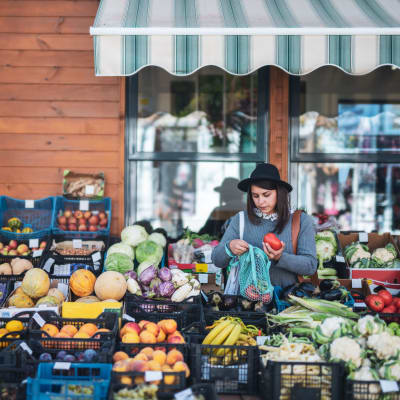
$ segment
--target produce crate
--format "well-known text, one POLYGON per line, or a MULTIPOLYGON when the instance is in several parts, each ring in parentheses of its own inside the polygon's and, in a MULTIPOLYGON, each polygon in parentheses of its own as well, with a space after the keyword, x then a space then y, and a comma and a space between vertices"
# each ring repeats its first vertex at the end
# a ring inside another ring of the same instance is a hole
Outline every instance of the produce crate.
POLYGON ((185 393, 187 392, 189 396, 191 394, 195 396, 203 395, 204 399, 209 400, 218 400, 217 394, 215 388, 216 387, 212 384, 204 383, 200 383, 198 384, 194 384, 184 391, 185 393))
POLYGON ((4 230, 0 230, 2 235, 10 239, 15 239, 17 240, 35 238, 40 238, 50 234, 55 216, 55 197, 51 197, 35 200, 24 200, 16 199, 6 196, 0 196, 0 219, 1 227, 8 226, 7 222, 10 218, 15 217, 20 219, 25 227, 29 227, 33 229, 33 233, 17 233, 4 230))
POLYGON ((179 303, 175 302, 160 300, 153 300, 130 294, 127 293, 125 297, 125 313, 138 321, 143 320, 148 320, 153 322, 157 322, 163 319, 173 319, 177 322, 178 330, 180 330, 188 326, 195 321, 204 320, 203 315, 202 305, 194 303, 182 302, 179 303))
POLYGON ((54 369, 55 363, 40 363, 38 369, 36 378, 28 378, 27 389, 27 397, 31 400, 73 399, 88 400, 106 400, 110 382, 111 364, 84 364, 72 363, 69 370, 54 369))
POLYGON ((27 340, 29 336, 28 335, 28 330, 29 320, 33 313, 33 312, 30 313, 22 312, 10 318, 0 318, 0 329, 5 328, 8 322, 13 321, 20 321, 24 328, 20 331, 16 331, 5 334, 0 337, 0 349, 4 348, 8 346, 21 340, 27 340))
POLYGON ((52 228, 53 235, 64 235, 69 238, 78 239, 91 239, 96 238, 99 236, 109 235, 112 215, 112 209, 111 198, 107 197, 102 200, 70 200, 57 195, 55 205, 55 213, 52 228), (88 203, 88 210, 81 210, 84 211, 89 211, 96 215, 100 212, 103 212, 107 214, 107 227, 99 229, 96 231, 76 231, 60 230, 57 219, 65 210, 76 211, 87 207, 83 207, 83 205, 88 203))
POLYGON ((344 397, 343 389, 344 371, 344 365, 337 363, 288 362, 268 361, 266 368, 260 360, 260 369, 261 373, 260 380, 260 393, 263 399, 267 400, 300 399, 313 399, 342 400, 344 397))
POLYGON ((3 307, 4 303, 5 303, 9 293, 10 293, 11 289, 12 282, 5 280, 6 281, 0 280, 0 308, 3 307))
POLYGON ((201 344, 205 336, 203 335, 191 335, 190 364, 191 375, 195 383, 208 383, 213 382, 217 393, 234 394, 256 394, 258 389, 257 384, 257 376, 259 365, 259 351, 257 346, 245 346, 203 345, 201 344), (232 365, 223 357, 215 357, 214 350, 224 349, 224 354, 227 355, 232 351, 236 351, 237 359, 232 365))
MULTIPOLYGON (((393 392, 383 393, 379 381, 358 381, 346 380, 345 391, 345 400, 400 400, 400 392, 393 392)), ((398 382, 399 387, 400 386, 400 382, 398 382)))
POLYGON ((30 321, 29 326, 30 338, 39 341, 44 348, 54 348, 60 350, 83 350, 90 349, 99 350, 109 346, 112 342, 114 345, 118 330, 118 317, 116 313, 110 312, 103 312, 95 319, 82 318, 78 319, 62 318, 55 313, 39 311, 39 313, 46 323, 55 325, 60 330, 63 325, 69 324, 75 326, 78 330, 83 324, 90 323, 96 325, 99 329, 104 328, 109 330, 109 332, 102 332, 93 337, 87 338, 58 338, 52 337, 40 329, 41 327, 33 317, 30 321))

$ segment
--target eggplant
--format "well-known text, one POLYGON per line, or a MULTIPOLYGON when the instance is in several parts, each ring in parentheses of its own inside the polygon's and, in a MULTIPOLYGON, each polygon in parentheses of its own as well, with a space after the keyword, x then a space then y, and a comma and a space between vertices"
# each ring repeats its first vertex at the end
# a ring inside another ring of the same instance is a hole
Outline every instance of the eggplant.
POLYGON ((339 300, 343 300, 348 296, 348 292, 346 288, 342 287, 340 287, 336 289, 332 289, 328 291, 321 292, 321 299, 331 301, 339 300))
POLYGON ((312 296, 298 285, 300 284, 294 284, 289 286, 284 289, 283 296, 281 296, 282 299, 286 301, 289 301, 289 295, 294 295, 294 296, 303 298, 306 297, 310 297, 312 296))
POLYGON ((215 311, 219 311, 220 310, 220 306, 223 302, 223 298, 221 293, 214 291, 216 292, 212 292, 208 293, 208 297, 209 305, 211 305, 213 310, 215 311))
POLYGON ((300 282, 302 283, 298 284, 298 288, 301 289, 306 292, 309 296, 312 296, 315 292, 317 288, 311 283, 309 282, 300 282))
POLYGON ((223 296, 222 309, 226 311, 231 310, 235 308, 237 304, 237 296, 235 295, 225 295, 223 296))
POLYGON ((254 302, 251 301, 245 298, 241 298, 240 297, 239 302, 241 306, 243 311, 250 311, 254 310, 254 302))
POLYGON ((323 292, 329 291, 333 289, 337 289, 340 285, 340 282, 336 280, 328 279, 324 279, 320 281, 319 287, 322 293, 323 292))
POLYGON ((295 290, 293 290, 291 294, 297 297, 304 298, 310 297, 307 292, 302 289, 297 287, 295 290))

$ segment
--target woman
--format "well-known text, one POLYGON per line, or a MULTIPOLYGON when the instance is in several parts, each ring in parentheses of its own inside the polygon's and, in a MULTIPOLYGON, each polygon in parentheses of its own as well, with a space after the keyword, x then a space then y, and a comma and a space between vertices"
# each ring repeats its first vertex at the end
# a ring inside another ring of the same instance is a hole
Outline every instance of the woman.
POLYGON ((289 193, 292 189, 291 185, 281 180, 278 169, 273 164, 263 163, 257 165, 250 177, 238 183, 238 188, 242 191, 247 192, 247 209, 244 213, 244 228, 243 241, 239 237, 239 213, 233 217, 219 245, 213 250, 212 261, 217 267, 226 268, 233 257, 243 255, 248 249, 248 244, 261 248, 267 255, 271 262, 270 274, 271 282, 274 286, 284 287, 297 282, 297 275, 312 275, 317 269, 317 264, 315 241, 315 233, 312 218, 305 213, 301 213, 300 226, 297 245, 297 254, 293 254, 291 233, 292 221, 289 205, 289 193), (280 250, 274 250, 267 244, 263 243, 263 236, 271 231, 280 239, 282 246, 280 250))

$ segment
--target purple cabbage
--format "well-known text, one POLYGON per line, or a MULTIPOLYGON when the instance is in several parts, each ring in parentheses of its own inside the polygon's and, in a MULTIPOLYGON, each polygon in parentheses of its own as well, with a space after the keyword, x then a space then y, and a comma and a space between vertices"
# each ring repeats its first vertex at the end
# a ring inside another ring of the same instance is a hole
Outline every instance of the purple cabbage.
POLYGON ((175 290, 175 288, 172 282, 168 281, 166 282, 162 282, 158 287, 158 289, 160 296, 169 298, 170 297, 171 297, 175 290))
POLYGON ((164 282, 171 281, 172 277, 172 275, 170 269, 166 267, 162 267, 164 268, 161 268, 158 274, 159 278, 164 282))
POLYGON ((158 288, 162 281, 157 277, 153 279, 152 280, 150 284, 150 290, 153 291, 154 291, 155 295, 158 295, 158 288))
POLYGON ((151 267, 146 268, 140 275, 139 279, 142 284, 146 286, 150 285, 151 281, 155 278, 157 277, 157 269, 153 266, 149 266, 151 267))

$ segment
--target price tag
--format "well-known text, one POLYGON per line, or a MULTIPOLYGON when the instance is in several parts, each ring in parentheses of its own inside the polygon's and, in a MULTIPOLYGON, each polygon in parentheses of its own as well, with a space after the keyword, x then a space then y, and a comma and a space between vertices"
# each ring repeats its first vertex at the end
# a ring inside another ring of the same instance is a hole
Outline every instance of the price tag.
POLYGON ((162 372, 160 371, 145 371, 145 381, 148 382, 152 381, 161 380, 162 378, 162 372))
POLYGON ((218 268, 219 271, 216 272, 215 279, 215 284, 218 286, 222 286, 222 274, 220 269, 218 268))
POLYGON ((25 208, 34 208, 34 200, 25 200, 25 208))
POLYGON ((205 263, 210 264, 208 263, 212 263, 211 257, 212 251, 213 250, 208 250, 203 252, 205 261, 205 263))
POLYGON ((46 321, 36 312, 33 316, 33 319, 37 322, 40 327, 43 327, 41 326, 45 325, 46 321))
POLYGON ((190 400, 194 399, 192 389, 190 388, 188 388, 184 390, 179 392, 174 395, 175 400, 190 400))
POLYGON ((21 348, 26 351, 31 355, 32 354, 32 350, 31 349, 25 342, 21 342, 20 345, 21 348))
POLYGON ((345 263, 345 258, 343 256, 337 255, 336 258, 336 262, 341 263, 345 263))
POLYGON ((359 242, 362 243, 368 243, 368 233, 364 232, 360 232, 359 235, 359 242))
POLYGON ((95 263, 94 265, 94 269, 95 271, 99 270, 100 266, 98 263, 95 263))
POLYGON ((201 264, 196 264, 195 268, 195 272, 200 273, 207 273, 208 271, 208 264, 204 263, 199 263, 201 264))
POLYGON ((53 258, 49 258, 45 263, 43 268, 46 272, 50 273, 51 266, 54 264, 55 260, 53 258))
POLYGON ((99 261, 101 258, 101 254, 100 252, 96 252, 92 254, 92 258, 93 262, 99 261))
POLYGON ((355 302, 353 307, 356 308, 366 308, 366 306, 365 302, 355 302))
POLYGON ((362 288, 362 280, 360 279, 352 279, 352 288, 355 289, 362 288))
POLYGON ((82 240, 80 239, 73 239, 73 248, 76 249, 81 249, 82 247, 82 240))
POLYGON ((198 277, 199 282, 202 284, 207 284, 208 282, 208 274, 199 274, 198 277))
POLYGON ((94 185, 86 185, 85 188, 85 194, 88 195, 94 195, 94 185))
POLYGON ((135 318, 132 317, 125 313, 123 315, 123 319, 127 320, 128 321, 135 322, 135 318))
POLYGON ((89 201, 87 200, 81 200, 79 204, 79 210, 84 211, 88 211, 89 209, 89 201))
POLYGON ((42 255, 43 251, 44 250, 35 250, 32 255, 35 259, 35 257, 40 257, 42 255))
POLYGON ((54 275, 59 276, 69 276, 71 272, 70 268, 70 264, 66 264, 64 265, 55 265, 54 268, 54 275))
POLYGON ((256 339, 257 345, 264 345, 265 341, 267 340, 267 336, 256 336, 256 339))
POLYGON ((29 242, 29 248, 38 248, 39 246, 39 239, 30 239, 29 242))
POLYGON ((71 363, 69 362, 55 362, 53 369, 64 370, 69 370, 71 366, 71 363))
POLYGON ((384 380, 380 380, 380 385, 383 393, 394 392, 399 392, 399 387, 397 382, 396 381, 384 380))

